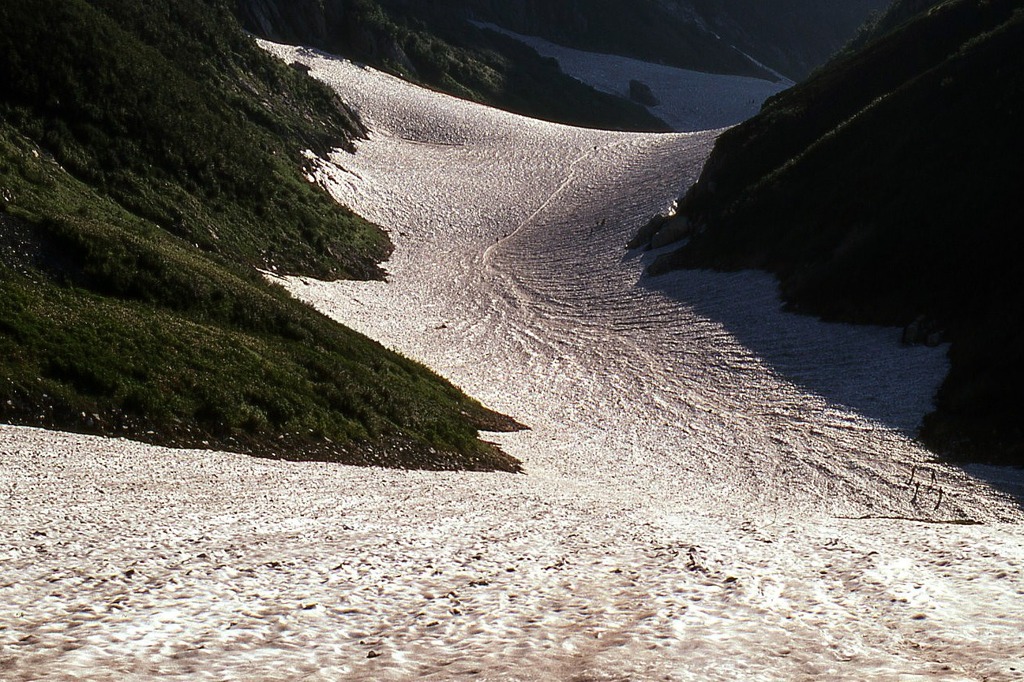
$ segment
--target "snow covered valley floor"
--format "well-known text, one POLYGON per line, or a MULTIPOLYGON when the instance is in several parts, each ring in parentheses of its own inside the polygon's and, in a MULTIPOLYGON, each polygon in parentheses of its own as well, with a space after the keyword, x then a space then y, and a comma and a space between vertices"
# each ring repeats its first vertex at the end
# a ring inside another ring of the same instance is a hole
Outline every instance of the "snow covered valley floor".
POLYGON ((715 129, 735 125, 755 115, 767 98, 791 86, 793 82, 777 74, 779 80, 771 81, 757 78, 704 73, 615 55, 583 51, 556 44, 538 37, 519 34, 489 23, 474 22, 478 27, 494 31, 522 42, 542 56, 555 59, 564 73, 600 91, 629 99, 630 80, 637 80, 649 87, 658 103, 646 108, 674 130, 684 132, 715 129))
POLYGON ((484 402, 532 427, 524 433, 486 435, 525 463, 526 475, 411 472, 267 461, 224 453, 167 450, 128 442, 0 426, 0 679, 482 680, 1024 680, 1024 525, 1014 501, 959 470, 934 463, 908 439, 946 368, 942 349, 901 348, 894 330, 829 325, 779 312, 773 281, 763 275, 690 272, 654 279, 642 278, 643 257, 622 248, 633 231, 695 179, 714 134, 638 135, 581 130, 532 121, 413 88, 379 73, 298 49, 266 45, 289 60, 299 59, 356 105, 373 133, 357 152, 319 165, 312 178, 362 214, 389 227, 396 245, 388 283, 286 281, 289 290, 321 310, 438 370, 484 402))

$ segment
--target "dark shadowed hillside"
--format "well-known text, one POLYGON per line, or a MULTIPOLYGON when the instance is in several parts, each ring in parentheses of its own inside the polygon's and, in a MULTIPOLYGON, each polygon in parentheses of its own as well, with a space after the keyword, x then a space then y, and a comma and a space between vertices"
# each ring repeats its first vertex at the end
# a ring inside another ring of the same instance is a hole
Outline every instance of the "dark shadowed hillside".
POLYGON ((678 267, 763 268, 778 274, 783 295, 793 309, 835 320, 906 326, 908 343, 950 341, 951 370, 920 433, 927 444, 945 455, 1024 464, 1024 435, 1019 418, 1024 406, 1024 210, 1020 201, 1021 177, 1019 161, 1024 155, 1024 8, 1020 2, 952 0, 922 9, 920 2, 900 2, 857 40, 859 44, 804 83, 769 100, 760 115, 722 135, 699 181, 682 201, 673 229, 693 237, 680 249, 659 259, 651 268, 655 273, 678 267))
POLYGON ((870 11, 884 6, 888 0, 854 0, 838 3, 821 3, 814 0, 772 0, 765 2, 706 0, 638 1, 606 0, 542 2, 531 0, 449 0, 429 4, 404 0, 295 0, 237 0, 238 14, 251 31, 277 41, 311 45, 373 65, 435 89, 532 116, 592 127, 661 131, 665 126, 632 101, 598 92, 561 73, 556 64, 506 36, 479 28, 470 21, 490 22, 518 33, 538 36, 573 48, 622 55, 699 71, 777 79, 774 70, 796 80, 803 77, 847 42, 870 11))
POLYGON ((540 57, 536 52, 514 40, 478 28, 466 21, 464 9, 447 3, 388 6, 375 0, 296 0, 237 0, 237 13, 247 28, 258 35, 280 42, 309 45, 371 65, 427 87, 533 117, 598 128, 652 131, 665 131, 669 127, 637 103, 597 91, 562 73, 554 61, 540 57))
POLYGON ((430 468, 517 469, 518 463, 477 438, 477 429, 514 429, 515 423, 482 407, 430 371, 325 318, 266 282, 256 268, 321 277, 380 278, 378 262, 390 253, 390 241, 380 229, 338 205, 304 177, 305 149, 320 151, 350 145, 363 129, 348 109, 326 88, 262 52, 242 31, 224 3, 199 0, 26 0, 0 5, 0 261, 0 421, 130 437, 162 444, 217 447, 267 456, 430 468))
MULTIPOLYGON (((889 0, 852 0, 844 2, 821 2, 817 0, 647 0, 627 2, 620 0, 461 0, 442 4, 465 7, 469 15, 521 33, 540 36, 555 42, 580 49, 624 55, 701 71, 772 78, 770 69, 797 81, 826 60, 854 35, 871 11, 883 9, 889 0)), ((389 5, 407 7, 412 3, 402 0, 382 0, 389 5)))

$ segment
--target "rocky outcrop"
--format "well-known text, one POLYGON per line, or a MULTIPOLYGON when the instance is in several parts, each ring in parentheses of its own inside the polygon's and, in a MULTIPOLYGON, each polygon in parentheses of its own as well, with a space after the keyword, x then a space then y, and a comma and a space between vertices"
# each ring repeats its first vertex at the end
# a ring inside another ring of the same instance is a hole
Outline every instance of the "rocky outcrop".
POLYGON ((691 232, 691 226, 688 219, 684 216, 675 216, 667 221, 652 237, 650 245, 652 249, 658 249, 676 243, 689 236, 691 232))
POLYGON ((324 45, 329 41, 333 22, 328 20, 343 16, 345 0, 292 0, 285 2, 279 0, 237 0, 236 7, 237 15, 247 29, 276 42, 293 43, 301 42, 305 44, 320 46, 324 45))
POLYGON ((644 247, 649 248, 651 240, 654 235, 671 217, 662 213, 654 216, 645 224, 639 229, 633 238, 627 245, 627 249, 632 249, 644 247))
POLYGON ((237 0, 238 15, 247 29, 271 40, 287 43, 309 45, 371 63, 389 65, 404 75, 416 78, 417 70, 393 31, 380 19, 379 10, 369 3, 357 3, 346 0, 237 0))
POLYGON ((905 345, 925 345, 929 347, 935 347, 945 342, 945 335, 937 321, 924 315, 919 315, 912 322, 905 326, 901 335, 901 342, 905 345))
POLYGON ((404 76, 417 78, 417 69, 398 41, 395 35, 379 28, 356 21, 345 24, 335 35, 333 45, 344 45, 345 50, 340 50, 374 64, 382 63, 398 70, 404 76))
POLYGON ((676 243, 690 236, 695 229, 687 217, 675 214, 675 206, 669 212, 655 215, 643 226, 639 230, 626 247, 630 249, 640 248, 651 249, 658 249, 676 243))

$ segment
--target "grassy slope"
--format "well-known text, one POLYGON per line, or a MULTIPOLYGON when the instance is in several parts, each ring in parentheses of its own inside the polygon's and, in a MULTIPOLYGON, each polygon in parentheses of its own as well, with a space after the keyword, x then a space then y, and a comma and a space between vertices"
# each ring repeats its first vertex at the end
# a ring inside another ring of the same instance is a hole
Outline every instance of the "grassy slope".
POLYGON ((451 0, 429 3, 400 0, 235 0, 237 10, 249 30, 276 41, 311 45, 370 64, 435 89, 530 116, 590 127, 632 130, 664 130, 664 125, 635 103, 598 92, 561 73, 556 64, 506 36, 473 27, 468 18, 494 23, 520 33, 535 35, 578 49, 624 55, 693 70, 775 79, 774 74, 731 46, 730 42, 796 79, 803 76, 841 46, 871 9, 879 7, 887 0, 851 0, 828 7, 815 0, 694 0, 692 8, 658 0, 558 0, 451 0))
POLYGON ((463 19, 460 12, 447 5, 424 4, 387 10, 374 0, 329 0, 325 3, 275 0, 236 0, 237 11, 249 30, 273 40, 315 46, 371 65, 415 82, 456 96, 538 118, 591 127, 626 130, 663 131, 669 128, 640 105, 597 91, 563 74, 553 60, 543 59, 532 50, 511 39, 473 27, 463 19))
POLYGON ((324 151, 333 140, 345 140, 359 128, 352 118, 325 90, 263 56, 240 31, 222 28, 232 24, 231 16, 202 1, 135 3, 119 0, 59 2, 33 0, 2 8, 2 77, 9 85, 2 111, 11 123, 54 154, 64 167, 136 213, 206 250, 256 265, 327 275, 374 277, 377 263, 390 249, 385 235, 308 186, 295 171, 302 145, 324 151))
POLYGON ((696 187, 682 200, 681 213, 699 230, 689 243, 654 264, 654 273, 675 267, 764 268, 779 274, 784 297, 795 309, 838 320, 904 325, 923 314, 951 340, 952 369, 937 397, 937 411, 926 419, 921 437, 942 454, 1024 465, 1024 436, 1019 423, 1024 404, 1024 233, 1024 209, 1019 201, 1019 159, 1024 157, 1021 122, 1024 111, 1024 14, 1018 3, 957 0, 943 3, 831 64, 805 83, 771 100, 759 116, 722 136, 696 187))
POLYGON ((261 455, 434 468, 518 469, 518 463, 477 438, 477 428, 514 429, 515 423, 482 407, 430 371, 321 316, 264 281, 253 266, 318 276, 380 276, 376 262, 390 250, 386 235, 302 180, 300 148, 324 149, 350 140, 360 126, 330 92, 255 48, 220 4, 193 0, 153 0, 143 5, 126 0, 34 0, 0 7, 0 79, 9 84, 0 103, 0 414, 3 421, 117 435, 182 446, 212 445, 261 455))

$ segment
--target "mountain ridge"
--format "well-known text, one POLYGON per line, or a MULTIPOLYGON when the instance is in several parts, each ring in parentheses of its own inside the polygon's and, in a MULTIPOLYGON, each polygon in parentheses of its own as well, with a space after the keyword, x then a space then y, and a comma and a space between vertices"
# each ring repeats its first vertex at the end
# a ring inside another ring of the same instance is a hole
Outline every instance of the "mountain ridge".
POLYGON ((884 6, 886 0, 862 0, 826 7, 809 0, 773 0, 768 10, 760 3, 748 3, 739 8, 714 0, 645 0, 627 4, 619 0, 540 2, 529 0, 496 3, 489 0, 451 0, 427 5, 400 0, 303 0, 286 4, 278 0, 237 0, 236 11, 248 29, 273 41, 310 45, 365 63, 443 92, 534 117, 588 127, 656 132, 666 128, 624 93, 619 98, 600 93, 562 74, 555 64, 506 36, 477 28, 476 23, 494 24, 515 33, 537 36, 575 49, 613 54, 698 71, 780 80, 777 70, 798 80, 846 43, 870 11, 884 6))

